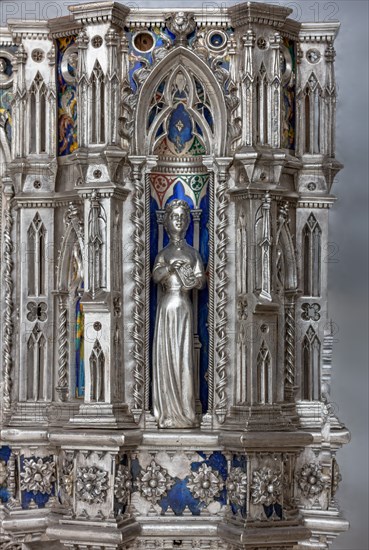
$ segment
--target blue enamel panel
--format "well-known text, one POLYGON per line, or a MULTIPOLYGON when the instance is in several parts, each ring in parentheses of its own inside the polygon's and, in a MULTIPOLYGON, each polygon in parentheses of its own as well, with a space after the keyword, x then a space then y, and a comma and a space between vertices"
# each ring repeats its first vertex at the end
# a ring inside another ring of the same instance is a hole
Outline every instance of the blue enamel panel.
POLYGON ((185 147, 186 143, 187 143, 191 140, 193 136, 192 127, 192 120, 190 116, 184 107, 183 103, 179 103, 175 109, 172 112, 169 119, 168 128, 168 137, 170 141, 174 144, 177 152, 181 153, 185 147))
MULTIPOLYGON (((238 455, 233 455, 231 462, 231 468, 241 468, 247 474, 247 459, 246 455, 240 455, 236 454, 238 455)), ((247 514, 246 499, 243 507, 233 502, 230 502, 230 506, 233 514, 240 515, 244 518, 246 518, 247 514)))
MULTIPOLYGON (((212 470, 216 471, 220 474, 224 481, 226 481, 228 473, 227 472, 227 461, 225 456, 219 451, 215 451, 207 458, 205 453, 198 451, 196 452, 205 459, 202 461, 192 463, 191 468, 194 471, 198 471, 202 464, 206 464, 212 468, 212 470)), ((226 496, 226 488, 223 488, 219 496, 214 498, 214 500, 220 502, 221 505, 226 505, 227 501, 226 496)))
POLYGON ((189 478, 186 478, 182 480, 177 479, 167 495, 159 502, 164 514, 170 505, 171 508, 176 515, 182 515, 187 505, 193 515, 200 515, 201 509, 205 507, 205 504, 194 498, 187 486, 189 478))
POLYGON ((1 446, 0 449, 0 460, 2 460, 6 463, 7 463, 9 459, 11 454, 11 450, 9 446, 1 446))
MULTIPOLYGON (((6 446, 0 446, 0 461, 2 461, 6 466, 8 462, 11 454, 11 450, 10 447, 6 446)), ((1 503, 5 503, 9 501, 10 495, 7 487, 6 480, 3 485, 0 485, 0 501, 1 503)))
MULTIPOLYGON (((172 478, 173 484, 169 490, 158 502, 163 515, 167 512, 169 508, 178 516, 182 515, 187 507, 194 516, 200 515, 202 510, 206 507, 206 503, 193 496, 188 486, 191 476, 189 471, 187 476, 182 479, 178 477, 172 478)), ((227 477, 227 461, 225 456, 219 451, 214 451, 210 456, 202 451, 197 451, 197 454, 204 460, 195 461, 190 464, 190 471, 197 472, 202 465, 205 464, 211 467, 214 473, 219 474, 224 483, 224 487, 219 496, 214 498, 214 502, 218 502, 221 506, 225 506, 227 502, 225 484, 227 477)), ((144 471, 140 464, 139 459, 136 458, 131 461, 131 468, 134 490, 137 481, 141 476, 144 471)))
MULTIPOLYGON (((208 385, 206 377, 208 369, 209 346, 208 319, 208 307, 209 295, 208 284, 206 287, 198 292, 198 334, 201 345, 200 354, 200 366, 199 370, 200 384, 200 399, 203 413, 207 412, 208 400, 208 385)), ((209 233, 208 229, 209 209, 209 191, 208 189, 197 207, 202 210, 199 230, 200 236, 199 249, 206 271, 209 258, 209 233)), ((156 256, 158 252, 158 226, 156 216, 156 212, 159 208, 159 206, 152 196, 150 204, 150 266, 152 271, 156 256)), ((175 199, 181 199, 186 201, 192 210, 196 207, 191 197, 186 194, 186 188, 182 181, 175 182, 172 188, 171 195, 162 206, 163 209, 166 203, 168 203, 175 199)), ((150 344, 152 350, 157 300, 157 287, 151 280, 150 287, 150 344)), ((194 231, 194 223, 191 216, 191 220, 186 237, 188 243, 193 247, 194 231)), ((163 246, 167 245, 169 240, 165 230, 164 231, 163 246)), ((152 358, 150 352, 150 372, 152 372, 152 358)))
MULTIPOLYGON (((137 85, 134 76, 136 71, 147 65, 152 65, 154 61, 153 51, 151 50, 146 52, 138 50, 133 43, 133 39, 138 29, 135 29, 126 27, 126 35, 128 42, 129 68, 129 79, 131 87, 133 91, 137 91, 137 85)), ((162 28, 154 26, 150 26, 146 29, 152 34, 154 41, 154 49, 161 48, 166 46, 166 40, 173 42, 175 36, 166 27, 162 28)))

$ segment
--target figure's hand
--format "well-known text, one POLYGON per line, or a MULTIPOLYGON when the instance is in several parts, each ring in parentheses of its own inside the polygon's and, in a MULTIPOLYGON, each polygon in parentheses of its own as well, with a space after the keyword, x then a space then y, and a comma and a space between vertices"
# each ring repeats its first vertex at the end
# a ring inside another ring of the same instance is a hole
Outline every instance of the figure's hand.
POLYGON ((170 271, 173 272, 173 271, 178 269, 187 263, 186 260, 182 260, 178 259, 179 260, 176 260, 172 263, 170 265, 170 271))
POLYGON ((194 286, 196 282, 196 278, 193 269, 189 263, 185 263, 187 264, 181 269, 181 273, 183 280, 184 280, 187 287, 192 287, 194 286))

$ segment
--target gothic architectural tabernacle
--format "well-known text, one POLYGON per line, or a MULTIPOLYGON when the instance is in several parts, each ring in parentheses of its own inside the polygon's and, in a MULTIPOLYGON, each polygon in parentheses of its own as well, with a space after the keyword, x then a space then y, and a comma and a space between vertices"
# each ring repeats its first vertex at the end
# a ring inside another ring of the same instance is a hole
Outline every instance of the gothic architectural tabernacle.
POLYGON ((335 495, 341 479, 336 453, 349 438, 330 401, 334 329, 327 308, 328 213, 335 200, 331 188, 341 165, 335 158, 335 42, 339 22, 307 23, 292 20, 289 7, 248 2, 226 8, 171 10, 136 8, 110 1, 69 6, 70 15, 46 21, 10 20, 0 31, 1 341, 0 550, 131 550, 136 549, 325 550, 348 525, 340 513, 335 495))

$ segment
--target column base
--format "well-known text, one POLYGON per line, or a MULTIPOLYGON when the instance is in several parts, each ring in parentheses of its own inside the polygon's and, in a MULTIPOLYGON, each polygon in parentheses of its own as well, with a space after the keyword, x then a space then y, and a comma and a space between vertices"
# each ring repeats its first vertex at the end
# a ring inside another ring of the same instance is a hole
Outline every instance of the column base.
POLYGON ((133 417, 126 404, 92 403, 85 403, 80 405, 78 413, 69 420, 68 427, 100 428, 119 429, 133 429, 137 428, 137 424, 135 422, 133 417))
POLYGON ((282 405, 278 404, 262 405, 238 405, 231 407, 231 411, 222 427, 222 430, 228 430, 237 431, 241 430, 254 431, 292 431, 297 429, 289 415, 285 415, 282 405))
POLYGON ((140 527, 134 518, 123 518, 120 520, 100 520, 96 521, 92 520, 75 520, 67 518, 60 520, 59 525, 53 525, 47 529, 47 535, 51 538, 57 539, 67 548, 73 549, 79 544, 78 548, 86 544, 86 548, 93 548, 97 547, 104 550, 117 550, 122 548, 122 543, 128 543, 136 539, 140 532, 140 527))

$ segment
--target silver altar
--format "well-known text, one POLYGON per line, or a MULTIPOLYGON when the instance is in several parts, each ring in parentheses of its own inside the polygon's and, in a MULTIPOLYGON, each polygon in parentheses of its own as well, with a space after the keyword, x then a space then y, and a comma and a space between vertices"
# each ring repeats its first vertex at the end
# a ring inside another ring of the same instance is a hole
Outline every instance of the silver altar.
POLYGON ((112 1, 69 6, 70 15, 46 21, 10 20, 0 34, 1 332, 0 549, 33 549, 106 550, 176 548, 272 550, 325 550, 349 524, 341 515, 335 495, 341 479, 336 454, 350 434, 337 417, 330 401, 333 331, 327 308, 327 263, 322 260, 328 243, 328 211, 336 200, 330 189, 342 165, 335 159, 335 113, 337 92, 334 71, 334 43, 340 23, 303 23, 290 19, 290 8, 260 3, 241 3, 212 14, 189 8, 176 13, 160 9, 132 9, 112 1), (186 201, 192 217, 179 222, 177 236, 166 216, 172 200, 186 201), (160 398, 190 419, 160 421, 160 398), (163 319, 169 312, 186 342, 182 347, 163 319), (161 268, 169 274, 164 289, 157 285, 161 268), (181 304, 167 293, 179 285, 181 304), (173 371, 180 378, 169 384, 173 371))

